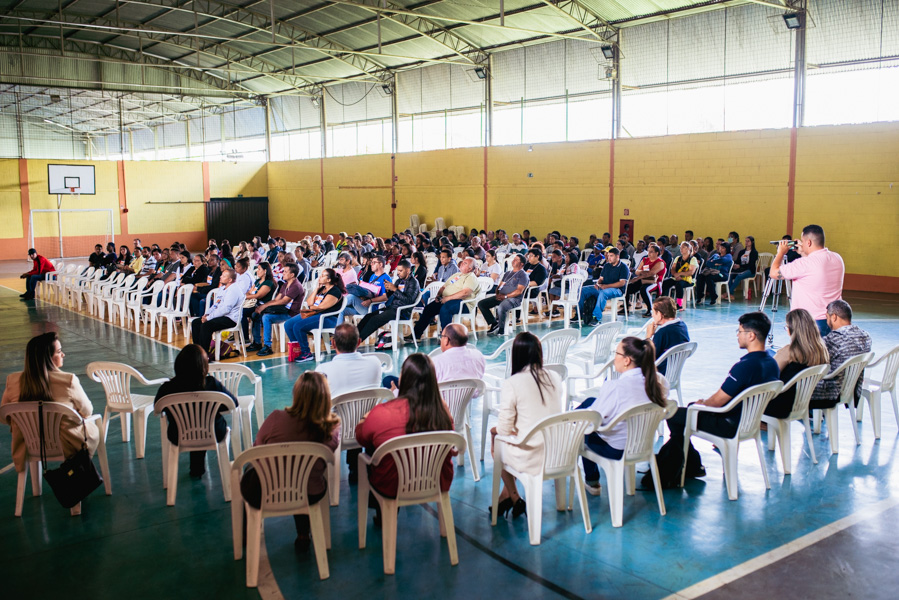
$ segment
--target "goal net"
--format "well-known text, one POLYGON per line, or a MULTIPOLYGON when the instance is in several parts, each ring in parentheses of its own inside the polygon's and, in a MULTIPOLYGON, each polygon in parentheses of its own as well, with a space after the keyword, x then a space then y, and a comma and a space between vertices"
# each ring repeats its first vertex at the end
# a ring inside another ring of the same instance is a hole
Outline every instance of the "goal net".
POLYGON ((112 209, 32 209, 30 213, 29 244, 40 254, 48 258, 62 258, 87 257, 93 252, 95 244, 101 244, 105 247, 108 242, 116 243, 112 209))

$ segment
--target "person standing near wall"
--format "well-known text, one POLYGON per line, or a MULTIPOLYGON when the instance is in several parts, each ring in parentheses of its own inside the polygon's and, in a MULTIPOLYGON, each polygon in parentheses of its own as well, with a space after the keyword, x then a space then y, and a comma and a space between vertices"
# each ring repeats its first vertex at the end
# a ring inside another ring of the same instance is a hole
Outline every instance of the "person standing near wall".
POLYGON ((770 270, 771 279, 786 279, 792 281, 791 310, 802 308, 808 311, 815 320, 823 338, 830 332, 827 322, 827 307, 831 302, 841 299, 845 269, 843 260, 841 256, 825 247, 825 232, 821 226, 812 224, 804 228, 797 247, 802 258, 783 265, 783 259, 790 248, 791 242, 787 240, 781 240, 770 270))

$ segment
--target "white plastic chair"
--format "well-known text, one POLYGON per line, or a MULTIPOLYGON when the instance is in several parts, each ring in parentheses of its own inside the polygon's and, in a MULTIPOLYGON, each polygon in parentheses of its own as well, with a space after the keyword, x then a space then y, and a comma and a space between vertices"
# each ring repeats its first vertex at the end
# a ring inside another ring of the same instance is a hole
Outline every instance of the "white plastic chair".
POLYGON ((377 405, 395 398, 390 390, 383 388, 370 389, 346 393, 332 398, 332 411, 340 417, 340 442, 335 452, 335 463, 329 473, 329 486, 330 502, 332 506, 339 506, 339 486, 340 464, 339 457, 343 451, 362 448, 356 439, 356 428, 363 417, 377 405))
POLYGON ((499 398, 502 382, 511 376, 511 349, 515 339, 509 339, 502 344, 490 355, 485 357, 486 362, 504 358, 502 363, 487 364, 484 377, 486 385, 485 392, 482 396, 482 417, 481 446, 480 461, 484 461, 488 423, 488 419, 491 414, 496 415, 498 410, 499 398))
POLYGON ((149 297, 151 298, 159 293, 165 284, 161 281, 155 281, 148 287, 149 280, 146 278, 139 278, 137 287, 134 291, 129 293, 125 302, 125 311, 133 324, 135 332, 140 332, 141 315, 143 308, 143 299, 149 297))
POLYGON ((765 269, 770 267, 773 262, 774 254, 770 253, 758 253, 756 272, 753 278, 744 280, 742 283, 744 298, 748 298, 749 284, 751 282, 755 290, 756 296, 759 297, 759 289, 764 290, 766 282, 765 273, 765 269))
POLYGON ((397 515, 399 507, 437 502, 440 534, 447 539, 451 565, 458 565, 458 554, 452 510, 449 493, 441 490, 440 477, 444 462, 453 448, 464 451, 466 447, 464 437, 457 433, 440 431, 405 435, 394 438, 381 445, 371 457, 363 453, 358 456, 358 524, 360 549, 364 549, 366 545, 368 502, 369 492, 381 506, 382 521, 383 559, 385 574, 394 574, 397 536, 397 515), (369 484, 367 467, 379 465, 387 456, 392 457, 398 474, 398 485, 396 498, 390 498, 383 496, 369 484))
MULTIPOLYGON (((895 346, 875 361, 869 364, 867 368, 875 368, 883 364, 884 368, 883 376, 878 380, 865 377, 863 383, 862 398, 867 400, 872 414, 872 423, 875 434, 875 438, 879 439, 881 430, 881 397, 883 393, 889 393, 891 397, 896 421, 899 426, 899 404, 897 400, 896 380, 899 369, 899 346, 895 346)), ((857 419, 861 422, 864 409, 864 403, 860 401, 857 411, 857 419)))
POLYGON ((62 263, 58 266, 57 271, 47 274, 47 277, 43 283, 46 288, 45 300, 51 300, 58 304, 63 303, 63 293, 67 279, 73 277, 79 268, 79 265, 70 263, 63 268, 62 263))
POLYGON ((466 318, 469 322, 469 331, 476 341, 477 337, 476 331, 477 327, 477 304, 486 297, 488 292, 495 285, 491 277, 478 277, 479 291, 471 298, 463 300, 460 304, 458 313, 453 316, 453 323, 458 323, 462 324, 466 318))
POLYGON ((686 342, 670 348, 657 358, 655 362, 656 368, 667 360, 665 377, 669 383, 669 389, 676 390, 678 398, 678 405, 683 406, 683 400, 681 386, 682 372, 686 360, 694 354, 698 346, 697 342, 686 342))
POLYGON ((561 306, 564 313, 564 328, 570 328, 570 315, 571 309, 575 309, 579 322, 582 318, 579 306, 580 297, 583 284, 586 278, 585 274, 576 273, 575 274, 567 275, 562 278, 561 291, 560 299, 552 301, 552 306, 561 306))
POLYGON ((77 310, 81 311, 85 298, 90 292, 95 284, 99 283, 105 272, 100 269, 96 269, 91 275, 75 280, 70 289, 70 306, 77 304, 77 310))
POLYGON ((86 374, 94 381, 102 384, 106 397, 106 404, 103 415, 101 433, 105 443, 112 415, 118 413, 120 418, 122 442, 130 442, 131 421, 132 413, 135 417, 134 428, 136 458, 141 459, 145 457, 146 438, 149 416, 153 408, 154 396, 150 395, 132 393, 131 388, 132 379, 136 379, 139 384, 145 386, 157 386, 168 381, 168 378, 149 380, 133 367, 122 363, 97 361, 89 363, 86 368, 86 374))
POLYGON ((178 458, 181 453, 202 450, 216 450, 225 501, 231 502, 230 459, 228 449, 230 434, 230 427, 221 443, 215 440, 214 421, 221 405, 226 408, 226 413, 234 411, 235 407, 230 397, 224 393, 204 391, 170 394, 160 399, 155 406, 155 411, 160 417, 160 428, 162 445, 164 486, 167 490, 167 506, 174 506, 176 496, 178 477, 178 458), (172 418, 177 425, 179 441, 176 446, 171 444, 167 438, 168 418, 172 418), (167 409, 168 416, 162 412, 167 409))
MULTIPOLYGON (((623 504, 625 489, 630 496, 635 495, 636 464, 640 462, 649 462, 660 513, 664 516, 666 512, 659 473, 653 446, 656 431, 664 419, 668 418, 676 412, 677 404, 669 400, 665 409, 653 403, 647 403, 630 408, 608 424, 597 428, 596 432, 601 434, 610 430, 623 421, 627 424, 627 435, 623 457, 618 460, 609 459, 595 453, 585 445, 580 455, 597 464, 606 474, 612 525, 614 527, 621 527, 623 523, 623 504)), ((585 391, 584 396, 596 396, 600 393, 597 389, 585 391)))
POLYGON ((371 356, 377 358, 381 363, 382 374, 392 373, 394 364, 393 358, 390 353, 382 352, 365 352, 363 356, 371 356))
POLYGON ((74 307, 76 302, 76 294, 79 295, 78 303, 80 309, 80 296, 82 288, 93 280, 94 273, 98 270, 94 267, 90 266, 82 271, 77 271, 70 277, 65 278, 63 293, 64 297, 62 302, 67 306, 74 307))
POLYGON ((584 482, 579 470, 578 457, 583 446, 584 436, 598 427, 601 421, 600 413, 590 410, 576 410, 547 417, 538 422, 528 432, 521 432, 518 438, 499 435, 495 437, 491 524, 496 525, 501 476, 503 469, 522 482, 525 493, 530 544, 539 545, 541 541, 543 482, 547 480, 555 480, 556 506, 558 511, 566 510, 565 484, 567 477, 574 477, 586 533, 592 532, 584 482), (504 445, 525 445, 538 435, 543 438, 543 463, 540 474, 535 475, 521 473, 506 465, 503 459, 504 445))
MULTIPOLYGON (((414 301, 408 305, 397 307, 395 317, 387 324, 390 328, 392 345, 392 350, 397 351, 402 343, 404 343, 404 338, 400 335, 402 327, 408 327, 412 336, 415 348, 418 349, 418 341, 414 333, 415 322, 412 317, 414 308, 418 305, 422 298, 422 294, 420 291, 414 301), (402 311, 409 310, 409 319, 402 319, 402 311)), ((395 310, 391 308, 388 310, 395 310)))
POLYGON ((601 324, 596 327, 585 337, 576 342, 569 350, 566 363, 569 367, 569 378, 573 383, 578 380, 586 380, 589 387, 599 376, 600 370, 612 355, 612 351, 617 337, 623 328, 623 323, 615 321, 601 324), (571 366, 577 367, 579 371, 571 372, 571 366))
POLYGON ((248 449, 235 459, 230 471, 230 487, 240 491, 240 479, 246 465, 251 465, 258 475, 261 488, 261 508, 255 509, 241 498, 234 499, 231 506, 233 547, 235 560, 241 560, 243 553, 243 520, 246 513, 247 542, 246 577, 248 587, 257 587, 258 577, 262 526, 264 518, 271 517, 305 514, 309 516, 312 541, 321 580, 329 578, 327 551, 331 547, 330 514, 328 502, 309 503, 308 484, 313 468, 320 459, 328 465, 333 465, 334 455, 326 445, 310 442, 295 442, 260 446, 248 449))
POLYGON ((315 360, 317 362, 321 362, 321 355, 322 337, 325 336, 326 354, 330 354, 330 336, 335 332, 336 326, 342 323, 344 314, 347 304, 347 295, 343 295, 339 310, 336 314, 336 320, 334 327, 324 328, 324 319, 335 315, 334 313, 320 315, 318 328, 312 330, 315 360))
POLYGON ((53 271, 45 273, 43 279, 38 281, 35 290, 37 297, 45 300, 48 299, 49 292, 55 287, 58 276, 64 265, 63 261, 56 259, 50 261, 54 267, 53 271))
POLYGON ((822 381, 835 379, 841 375, 843 376, 838 402, 833 408, 813 410, 815 422, 815 432, 820 434, 820 426, 822 413, 827 422, 832 453, 837 454, 839 450, 838 423, 838 410, 841 404, 847 406, 850 413, 852 429, 857 446, 861 444, 857 424, 855 398, 854 394, 857 381, 861 376, 866 366, 874 358, 874 352, 863 354, 856 355, 848 359, 831 373, 822 377, 822 381))
MULTIPOLYGON (((105 314, 111 324, 115 324, 115 308, 120 304, 123 309, 127 294, 137 288, 138 283, 134 274, 128 274, 119 285, 109 291, 109 294, 103 297, 98 306, 100 318, 105 314)), ((124 327, 124 310, 122 310, 121 317, 122 327, 124 327)), ((144 287, 147 282, 144 281, 144 287)))
POLYGON ((812 432, 808 407, 813 393, 817 384, 830 368, 826 363, 804 369, 795 375, 781 390, 781 394, 795 386, 795 395, 792 412, 786 417, 781 419, 765 415, 762 416, 762 421, 768 425, 768 451, 774 451, 775 441, 779 442, 784 474, 791 474, 791 433, 790 426, 793 421, 802 421, 805 430, 806 438, 813 463, 818 464, 812 440, 812 432))
MULTIPOLYGON (((26 449, 25 457, 27 468, 18 475, 16 496, 15 517, 21 517, 23 509, 25 489, 29 469, 32 477, 32 495, 37 496, 42 495, 41 456, 39 402, 16 402, 0 407, 0 422, 12 421, 23 435, 26 449)), ((48 462, 61 462, 65 460, 63 452, 64 445, 59 435, 60 429, 64 423, 81 423, 82 417, 74 409, 69 406, 53 402, 43 402, 44 444, 44 453, 48 462)), ((96 453, 99 459, 106 496, 111 495, 111 481, 105 443, 101 435, 96 453)), ((99 428, 103 428, 102 417, 97 413, 84 419, 85 422, 98 421, 99 428)), ((81 515, 81 502, 69 510, 73 516, 81 515)))
POLYGON ((146 334, 148 325, 150 326, 150 336, 156 338, 156 326, 161 314, 173 311, 173 303, 177 286, 176 282, 174 281, 164 284, 160 292, 151 298, 150 305, 143 305, 142 315, 144 326, 144 334, 146 334))
POLYGON ((562 365, 566 364, 568 351, 571 346, 580 340, 580 330, 568 328, 550 331, 540 338, 543 354, 543 364, 548 365, 557 364, 562 365))
MULTIPOLYGON (((723 461, 725 481, 729 500, 738 500, 737 460, 740 441, 755 440, 766 488, 770 490, 770 485, 761 442, 760 429, 761 418, 767 405, 783 388, 783 384, 780 380, 749 387, 721 408, 695 404, 688 407, 687 417, 684 435, 684 457, 687 456, 691 436, 696 436, 711 442, 719 449, 723 461), (722 438, 696 428, 699 412, 726 413, 741 404, 742 408, 740 420, 736 434, 731 438, 722 438)), ((687 460, 684 461, 681 477, 681 488, 684 484, 687 460)))
POLYGON ((106 305, 105 299, 111 297, 113 289, 118 287, 124 280, 126 276, 123 272, 113 273, 107 280, 105 280, 95 283, 87 293, 88 312, 92 315, 96 312, 99 319, 104 319, 104 314, 103 310, 106 305))
MULTIPOLYGON (((462 379, 443 382, 439 384, 440 393, 451 414, 456 432, 465 436, 469 451, 468 456, 473 478, 476 482, 480 480, 480 475, 477 463, 474 456, 474 451, 469 414, 469 405, 475 396, 484 396, 485 386, 484 381, 472 379, 462 379)), ((464 449, 457 454, 457 462, 461 467, 464 463, 464 449)))
POLYGON ((231 439, 232 443, 232 452, 236 456, 243 450, 249 449, 253 445, 252 426, 252 412, 255 406, 257 427, 261 425, 265 418, 263 404, 262 379, 249 368, 244 365, 234 364, 213 363, 209 365, 209 374, 222 384, 239 401, 232 416, 232 427, 234 431, 231 439), (253 393, 240 395, 239 390, 240 384, 245 378, 254 388, 253 393))
MULTIPOLYGON (((166 321, 167 339, 168 343, 172 344, 175 324, 180 318, 185 338, 189 338, 190 334, 189 325, 190 314, 189 307, 189 302, 193 289, 193 284, 186 284, 177 288, 174 292, 170 310, 165 311, 158 313, 157 318, 161 321, 166 321)), ((160 335, 162 330, 162 324, 160 321, 160 335)))
MULTIPOLYGON (((215 347, 215 360, 218 361, 221 359, 221 345, 224 334, 233 334, 235 341, 239 344, 242 355, 246 359, 246 343, 243 334, 243 329, 239 323, 233 327, 213 332, 212 337, 215 347)), ((206 306, 208 307, 215 303, 218 295, 224 292, 223 288, 216 288, 207 293, 207 302, 206 306)))

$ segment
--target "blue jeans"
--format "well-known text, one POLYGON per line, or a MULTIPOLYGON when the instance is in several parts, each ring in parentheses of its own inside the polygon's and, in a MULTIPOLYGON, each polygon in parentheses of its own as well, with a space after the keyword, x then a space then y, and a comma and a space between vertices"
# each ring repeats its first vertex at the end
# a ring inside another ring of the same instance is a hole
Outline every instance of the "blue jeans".
POLYGON ((831 330, 827 323, 827 319, 816 320, 816 325, 817 325, 822 338, 829 334, 831 330))
POLYGON ((366 307, 362 305, 362 301, 367 299, 349 293, 346 295, 347 301, 347 306, 344 314, 347 316, 356 315, 363 315, 368 314, 370 306, 366 307))
POLYGON ((34 295, 37 283, 40 281, 44 280, 45 276, 43 275, 31 275, 26 278, 26 292, 30 295, 34 295))
POLYGON ((729 284, 730 295, 733 296, 739 284, 743 281, 747 279, 751 279, 756 274, 752 271, 744 271, 734 275, 729 284))
MULTIPOLYGON (((624 452, 611 446, 598 434, 594 432, 585 436, 585 443, 588 448, 600 456, 613 460, 620 460, 624 452)), ((585 480, 588 485, 594 485, 598 483, 600 478, 599 468, 594 462, 582 457, 585 475, 585 480)), ((596 399, 595 396, 587 399, 577 407, 578 409, 591 407, 596 399)))
POLYGON ((457 299, 443 302, 444 303, 433 302, 429 303, 424 309, 419 320, 416 323, 414 330, 415 337, 421 337, 435 315, 439 314, 441 332, 448 324, 452 323, 453 316, 459 312, 459 308, 462 301, 457 299))
POLYGON ((600 290, 592 286, 582 288, 579 305, 582 318, 586 318, 584 311, 585 304, 587 299, 592 297, 596 297, 596 304, 592 315, 601 321, 606 302, 610 299, 622 296, 622 288, 609 288, 600 290))
MULTIPOLYGON (((284 328, 289 340, 300 344, 301 354, 307 354, 311 352, 307 337, 309 332, 319 327, 319 323, 320 315, 314 315, 304 318, 300 315, 284 320, 284 328)), ((323 321, 323 328, 332 328, 336 327, 337 315, 326 317, 323 321)))
POLYGON ((263 313, 260 315, 255 315, 253 319, 252 326, 253 339, 257 344, 261 338, 264 346, 272 347, 272 329, 275 324, 286 321, 291 318, 289 314, 271 314, 263 313))

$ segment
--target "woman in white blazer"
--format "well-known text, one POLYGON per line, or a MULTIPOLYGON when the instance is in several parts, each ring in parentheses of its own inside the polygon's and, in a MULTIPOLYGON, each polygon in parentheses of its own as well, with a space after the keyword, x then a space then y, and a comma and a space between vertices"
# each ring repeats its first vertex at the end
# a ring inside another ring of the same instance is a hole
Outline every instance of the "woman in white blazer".
MULTIPOLYGON (((23 371, 10 374, 7 378, 6 385, 0 404, 5 405, 10 403, 43 400, 64 404, 73 408, 83 417, 89 417, 93 412, 93 408, 76 375, 61 371, 65 355, 55 332, 49 332, 32 338, 27 345, 23 371)), ((60 433, 66 459, 75 454, 84 442, 92 456, 99 444, 99 429, 95 422, 89 422, 82 426, 82 422, 67 418, 63 422, 60 433)), ((16 471, 23 472, 26 467, 26 448, 22 432, 10 422, 12 437, 12 453, 16 471)))
MULTIPOLYGON (((531 333, 523 332, 516 337, 512 347, 512 376, 503 382, 497 426, 492 429, 493 435, 518 436, 526 433, 540 420, 563 411, 563 391, 561 378, 555 373, 544 369, 542 347, 539 339, 531 333)), ((544 457, 542 435, 536 435, 527 445, 521 446, 506 445, 503 450, 504 462, 519 472, 536 474, 540 472, 544 457)), ((514 518, 526 512, 526 504, 518 492, 515 477, 506 471, 502 471, 503 488, 498 498, 498 512, 504 516, 511 509, 514 518)))

